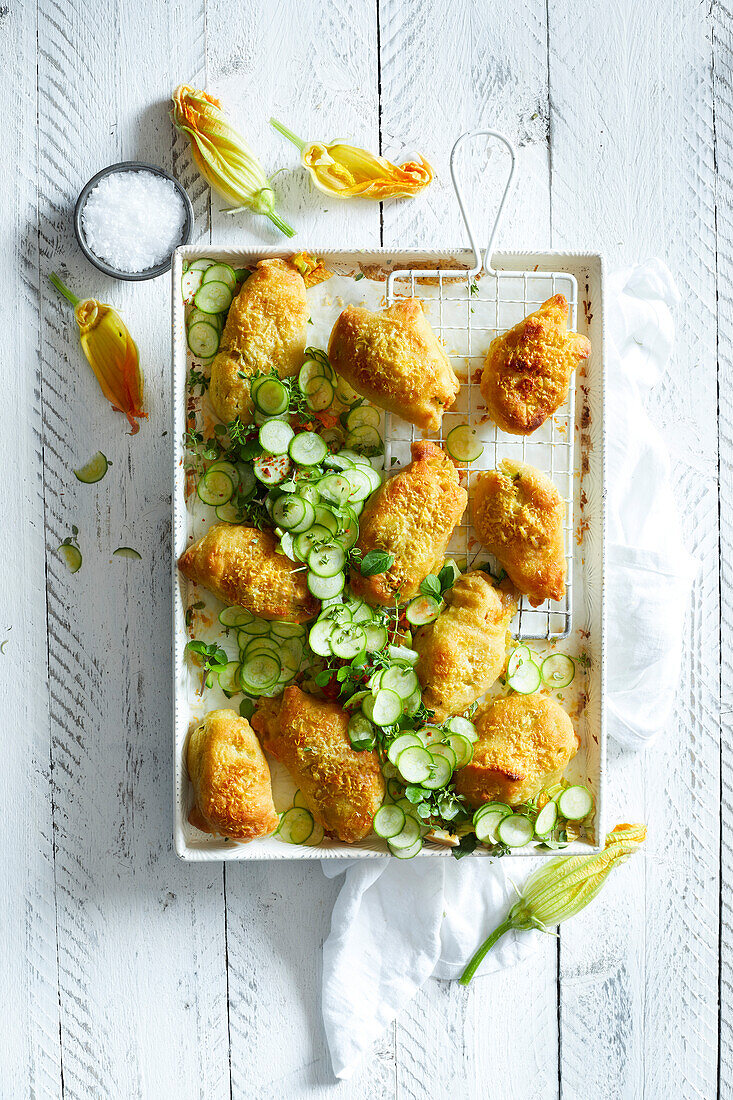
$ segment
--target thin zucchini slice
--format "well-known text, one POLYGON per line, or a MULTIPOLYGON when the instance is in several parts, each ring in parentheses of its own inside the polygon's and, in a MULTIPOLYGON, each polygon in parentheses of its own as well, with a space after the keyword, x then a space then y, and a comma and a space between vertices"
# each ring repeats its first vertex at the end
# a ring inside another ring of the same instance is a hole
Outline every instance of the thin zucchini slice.
POLYGON ((256 386, 252 383, 251 394, 254 405, 260 412, 268 416, 277 416, 286 412, 289 404, 287 389, 279 378, 267 376, 258 382, 256 386))
POLYGON ((242 627, 254 620, 252 613, 243 607, 235 606, 223 608, 218 617, 220 623, 227 628, 235 628, 242 627))
POLYGON ((516 672, 520 665, 528 661, 533 661, 533 656, 532 652, 527 645, 520 645, 515 648, 510 655, 507 664, 506 675, 511 676, 516 672))
POLYGON ((472 742, 466 737, 458 733, 449 733, 445 739, 446 744, 453 750, 456 758, 455 768, 460 769, 466 766, 471 760, 474 752, 472 742))
POLYGON ((471 742, 475 742, 478 736, 474 723, 462 716, 452 716, 445 724, 446 728, 452 732, 463 736, 471 742))
POLYGON ((398 722, 403 712, 403 704, 398 694, 390 689, 379 688, 374 697, 374 703, 372 709, 372 719, 378 726, 390 726, 398 722))
POLYGON ((271 634, 276 637, 286 639, 295 637, 302 639, 306 633, 306 628, 303 624, 293 623, 288 621, 274 620, 270 624, 271 634))
POLYGON ((455 427, 447 434, 445 446, 450 456, 461 463, 469 463, 477 460, 483 453, 484 447, 475 430, 465 423, 455 427))
POLYGON ((550 800, 544 807, 537 816, 535 823, 535 834, 538 838, 543 839, 547 837, 555 827, 558 819, 558 811, 557 804, 554 800, 550 800))
POLYGON ((357 518, 352 508, 348 506, 344 506, 344 513, 341 517, 341 525, 337 529, 334 540, 346 551, 352 548, 358 539, 359 531, 359 526, 357 518))
POLYGON ((272 517, 274 524, 288 532, 298 527, 309 513, 309 507, 312 514, 312 506, 297 494, 289 493, 283 493, 274 503, 272 509, 272 517))
POLYGON ((346 558, 344 551, 339 545, 334 542, 312 548, 308 556, 307 562, 311 572, 322 578, 331 578, 341 572, 345 566, 346 558))
POLYGON ((374 816, 373 826, 375 834, 385 839, 390 839, 399 835, 404 827, 406 819, 405 813, 399 806, 387 804, 381 807, 374 816))
POLYGON ((252 616, 249 622, 242 624, 238 631, 238 643, 241 648, 246 645, 250 641, 252 637, 269 635, 270 629, 270 623, 263 619, 252 616))
POLYGON ((217 518, 221 521, 233 524, 241 522, 241 517, 239 509, 229 501, 222 505, 216 506, 215 510, 217 518))
MULTIPOLYGON (((449 759, 444 756, 431 753, 432 757, 432 763, 430 766, 430 773, 428 777, 422 780, 422 784, 426 789, 433 790, 441 789, 449 783, 453 772, 453 768, 449 759)), ((402 770, 399 761, 398 766, 402 770)))
POLYGON ((323 826, 319 823, 314 821, 313 830, 311 834, 306 841, 302 842, 306 846, 317 846, 321 844, 325 836, 325 832, 323 826))
POLYGON ((272 686, 277 682, 281 669, 281 664, 278 658, 266 652, 260 652, 246 658, 241 667, 240 674, 241 687, 249 694, 256 694, 262 689, 272 686))
POLYGON ((386 627, 372 623, 366 623, 365 628, 366 646, 367 652, 377 652, 383 649, 387 643, 388 639, 388 633, 386 627))
POLYGON ((498 840, 502 843, 511 848, 523 847, 533 838, 534 832, 533 824, 528 817, 518 814, 510 814, 502 819, 498 824, 496 832, 498 840))
MULTIPOLYGON (((315 503, 315 523, 328 530, 331 535, 336 535, 340 529, 339 521, 330 508, 319 503, 315 503)), ((320 494, 316 488, 315 491, 320 499, 320 494)), ((300 494, 303 495, 303 489, 300 494)), ((314 487, 310 487, 312 491, 314 487)))
POLYGON ((406 748, 397 756, 396 765, 401 775, 406 782, 413 784, 423 784, 431 777, 434 761, 431 753, 421 745, 406 748))
POLYGON ((299 787, 295 792, 292 805, 297 808, 298 807, 308 809, 308 806, 306 802, 305 797, 301 789, 299 787))
POLYGON ((502 811, 503 815, 513 812, 508 804, 494 801, 482 804, 474 813, 473 820, 475 825, 483 815, 487 813, 502 811))
POLYGON ((219 685, 228 697, 241 692, 241 684, 239 678, 240 662, 236 661, 231 661, 219 668, 218 675, 219 685))
POLYGON ((303 807, 292 807, 283 814, 275 835, 286 842, 294 844, 304 844, 311 836, 314 826, 314 819, 310 811, 303 807))
POLYGON ((411 667, 407 668, 395 665, 383 671, 379 684, 379 689, 389 689, 393 691, 403 700, 410 698, 415 691, 419 689, 419 682, 417 676, 411 667))
POLYGON ((182 275, 181 284, 181 291, 184 304, 191 304, 194 300, 195 295, 199 288, 202 282, 203 274, 200 270, 190 268, 182 275))
POLYGON ((347 731, 352 747, 356 751, 370 751, 374 748, 375 738, 375 732, 372 723, 362 714, 353 714, 349 720, 347 731))
POLYGON ((285 454, 276 456, 266 452, 254 458, 252 466, 255 477, 264 484, 271 486, 280 484, 288 475, 291 469, 290 458, 285 454))
POLYGON ((202 502, 211 506, 218 506, 227 503, 233 495, 234 487, 231 477, 219 470, 208 470, 198 482, 197 493, 202 502))
POLYGON ((423 846, 423 841, 420 835, 414 844, 406 848, 396 847, 391 839, 386 842, 390 848, 392 854, 395 858, 402 859, 409 859, 415 857, 421 850, 423 846))
POLYGON ((388 655, 392 660, 405 662, 413 666, 419 661, 419 654, 413 649, 406 646, 396 645, 390 645, 388 648, 388 655))
POLYGON ((318 434, 307 431, 294 436, 289 445, 289 453, 293 462, 299 465, 306 466, 317 465, 323 461, 327 453, 327 446, 318 434))
POLYGON ((235 271, 229 265, 219 262, 211 265, 203 274, 203 283, 215 282, 216 281, 222 282, 229 286, 230 290, 233 292, 235 288, 237 280, 235 271))
POLYGON ((82 564, 82 555, 79 548, 69 543, 63 543, 59 546, 58 550, 64 559, 70 573, 74 573, 78 571, 82 564))
POLYGON ((396 766, 397 759, 401 753, 405 749, 409 747, 423 747, 419 738, 414 733, 403 733, 396 737, 389 746, 387 754, 389 761, 396 766))
POLYGON ((208 359, 215 355, 218 350, 220 342, 220 333, 218 327, 213 324, 202 321, 197 321, 189 326, 187 334, 188 346, 194 356, 200 359, 208 359))
POLYGON ((323 411, 332 404, 334 396, 334 387, 330 381, 324 377, 319 378, 311 378, 304 388, 301 384, 301 389, 307 405, 312 411, 323 411))
POLYGON ((342 477, 345 478, 351 487, 348 499, 349 503, 365 501, 373 490, 371 480, 365 472, 365 468, 360 468, 355 466, 342 471, 342 477))
POLYGON ((593 799, 591 793, 586 787, 579 785, 574 785, 562 791, 557 800, 557 807, 561 816, 570 821, 580 821, 587 817, 593 810, 593 799))
POLYGON ((366 649, 366 632, 361 626, 352 622, 336 627, 330 638, 330 644, 334 656, 346 660, 350 660, 366 649))
POLYGON ((195 306, 203 312, 211 314, 221 313, 228 309, 231 304, 233 296, 231 288, 224 282, 218 281, 202 283, 194 297, 195 306))
POLYGON ((375 427, 367 425, 363 425, 347 433, 346 440, 347 446, 352 449, 365 456, 382 454, 384 450, 384 444, 381 436, 375 427))
POLYGON ((421 626, 434 622, 439 616, 445 606, 443 602, 432 596, 419 595, 410 601, 405 610, 405 615, 410 625, 421 626))
POLYGON ((320 600, 329 599, 340 594, 345 585, 345 574, 339 573, 330 577, 321 577, 309 570, 307 574, 306 581, 308 589, 315 598, 320 600))
POLYGON ((405 820, 401 831, 389 839, 390 847, 396 849, 403 851, 413 846, 420 838, 420 826, 415 818, 405 813, 405 820))
POLYGON ((319 656, 330 657, 332 653, 330 638, 335 629, 334 623, 331 620, 325 619, 316 622, 310 631, 308 640, 311 650, 319 656))
POLYGON ((297 555, 303 561, 307 561, 308 556, 315 544, 332 542, 332 532, 321 525, 316 521, 309 529, 297 535, 294 540, 294 547, 297 555))
POLYGON ((506 681, 509 687, 516 692, 522 694, 529 694, 537 692, 541 685, 541 675, 539 667, 532 660, 521 662, 511 676, 506 676, 506 681))
POLYGON ((138 551, 131 547, 122 546, 117 548, 113 552, 113 556, 125 558, 131 560, 142 560, 142 556, 138 551))
POLYGON ((549 656, 541 663, 541 675, 545 684, 552 689, 561 689, 570 685, 575 677, 575 664, 572 658, 564 654, 557 653, 549 656))
POLYGON ((368 405, 360 405, 350 410, 345 419, 346 427, 348 431, 352 431, 359 427, 366 425, 376 428, 380 426, 380 415, 378 411, 375 407, 368 405))
POLYGON ((475 834, 478 841, 482 843, 495 844, 498 842, 498 828, 501 822, 508 816, 513 816, 511 810, 507 807, 500 809, 486 810, 475 822, 475 834))
POLYGON ((347 503, 351 492, 351 485, 342 474, 329 474, 322 478, 318 483, 318 489, 323 499, 334 505, 340 506, 347 503))
POLYGON ((231 478, 232 482, 235 487, 239 485, 240 477, 238 468, 232 463, 225 460, 219 460, 208 467, 208 471, 218 471, 222 472, 231 478))
POLYGON ((406 715, 411 716, 417 712, 421 704, 422 700, 421 691, 418 689, 414 694, 404 701, 404 711, 406 715))
POLYGON ((89 462, 80 468, 73 471, 76 478, 81 482, 87 484, 91 484, 96 483, 104 477, 110 465, 109 461, 101 451, 98 451, 89 462))
POLYGON ((214 265, 216 261, 206 258, 202 258, 192 262, 189 266, 188 270, 199 270, 204 272, 214 265))
POLYGON ((451 746, 444 741, 430 741, 429 748, 434 758, 439 757, 445 758, 451 766, 451 771, 455 769, 457 762, 457 756, 451 746))
MULTIPOLYGON (((292 427, 285 420, 273 419, 268 421, 259 428, 259 442, 264 450, 276 455, 286 454, 295 433, 292 427)), ((262 393, 263 386, 260 390, 262 393)))

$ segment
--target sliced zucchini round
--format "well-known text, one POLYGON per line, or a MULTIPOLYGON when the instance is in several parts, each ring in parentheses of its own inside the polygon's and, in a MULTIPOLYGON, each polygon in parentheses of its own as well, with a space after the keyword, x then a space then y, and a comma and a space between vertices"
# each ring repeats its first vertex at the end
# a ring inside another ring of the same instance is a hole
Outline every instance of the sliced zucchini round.
POLYGON ((327 447, 324 441, 317 433, 307 431, 295 435, 289 445, 289 453, 293 462, 299 465, 306 466, 317 465, 323 461, 327 453, 327 447))
POLYGON ((423 626, 436 620, 445 606, 443 602, 432 596, 419 595, 410 601, 405 610, 405 616, 410 624, 416 626, 423 626))
POLYGON ((306 581, 308 589, 315 598, 320 600, 329 599, 339 595, 345 585, 345 574, 339 573, 330 577, 321 577, 309 570, 306 577, 306 581))
POLYGON ((268 416, 276 416, 281 415, 287 411, 289 402, 287 389, 279 378, 266 376, 256 384, 252 383, 251 390, 252 400, 257 410, 268 416))
POLYGON ((506 677, 506 681, 509 687, 514 691, 521 694, 530 694, 538 691, 541 685, 541 676, 540 669, 532 660, 524 661, 518 665, 513 674, 506 677))
MULTIPOLYGON (((438 755, 432 752, 432 763, 430 766, 430 774, 422 782, 422 786, 430 790, 436 790, 441 789, 449 783, 453 772, 453 768, 449 759, 442 755, 438 755)), ((402 770, 398 761, 398 767, 402 770)))
POLYGON ((289 475, 291 468, 290 459, 286 454, 276 455, 266 452, 254 458, 252 466, 255 477, 264 484, 271 486, 280 484, 289 475))
POLYGON ((572 658, 564 654, 557 653, 549 656, 541 663, 541 675, 545 684, 552 689, 563 689, 571 684, 575 676, 575 664, 572 658))
POLYGON ((556 801, 550 800, 539 813, 535 822, 535 833, 538 838, 546 838, 554 829, 558 819, 558 809, 556 801))
POLYGON ((435 764, 431 753, 421 745, 406 748, 397 756, 396 765, 401 775, 406 782, 413 784, 424 784, 431 776, 435 764))
POLYGON ((345 565, 346 558, 344 551, 337 543, 333 542, 312 548, 308 556, 307 563, 311 572, 322 578, 328 578, 333 577, 342 571, 345 565))
POLYGON ((232 289, 223 281, 212 281, 201 284, 194 296, 194 302, 197 308, 203 312, 211 314, 222 313, 230 307, 233 296, 232 289))
POLYGON ((223 608, 218 617, 220 623, 227 628, 235 628, 242 627, 254 620, 252 613, 243 607, 235 606, 223 608))
POLYGON ((113 552, 113 556, 124 558, 131 560, 142 560, 142 556, 138 551, 131 547, 122 546, 117 548, 113 552))
POLYGON ((454 427, 447 435, 445 445, 450 456, 460 463, 470 463, 480 458, 484 450, 484 445, 478 437, 476 430, 465 424, 454 427))
POLYGON ((474 825, 476 838, 480 843, 496 844, 498 840, 497 830, 499 825, 504 818, 511 815, 510 808, 506 807, 502 809, 487 810, 476 820, 474 825))
POLYGON ((231 478, 221 470, 208 470, 199 481, 197 488, 197 493, 202 502, 211 506, 218 506, 227 503, 233 495, 234 485, 231 478))
POLYGON ((374 832, 379 836, 385 839, 389 839, 398 836, 404 827, 406 819, 405 813, 400 807, 393 804, 382 805, 375 815, 373 823, 374 832))
POLYGON ((414 733, 404 733, 397 736, 390 744, 387 753, 388 759, 392 764, 396 765, 397 759, 401 753, 405 749, 409 747, 423 747, 419 738, 414 733))
POLYGON ((314 826, 314 819, 310 811, 303 807, 292 807, 283 814, 275 834, 286 842, 294 844, 304 844, 311 836, 314 826))
POLYGON ((290 444, 295 434, 293 429, 285 420, 273 419, 263 424, 259 431, 259 442, 264 450, 276 455, 286 454, 289 450, 290 444))
POLYGON ((109 461, 100 450, 90 460, 90 461, 80 468, 73 471, 76 478, 81 482, 87 484, 91 484, 96 483, 104 477, 110 465, 109 461))
POLYGON ((233 292, 235 288, 237 280, 236 274, 233 268, 226 264, 218 262, 211 265, 203 274, 203 283, 213 282, 217 281, 222 282, 229 286, 230 290, 233 292))
POLYGON ((446 728, 452 732, 463 736, 471 742, 475 742, 478 736, 474 723, 462 716, 453 716, 447 720, 445 724, 446 728))
POLYGON ((334 656, 346 660, 350 660, 366 649, 366 632, 361 626, 352 622, 336 627, 330 637, 330 644, 334 656))
POLYGON ((58 550, 64 559, 70 573, 74 573, 78 571, 82 564, 82 554, 78 547, 68 543, 63 543, 59 546, 58 550))
POLYGON ((557 807, 561 816, 570 821, 580 821, 587 817, 593 810, 593 799, 589 790, 581 785, 575 785, 567 788, 557 797, 557 807))
POLYGON ((374 723, 380 726, 390 726, 398 722, 403 712, 403 704, 398 694, 392 690, 380 688, 375 695, 371 718, 374 723))
POLYGON ((499 823, 496 831, 498 840, 510 848, 524 847, 534 836, 534 827, 530 819, 523 815, 513 813, 503 818, 499 823))
POLYGON ((445 739, 446 744, 450 746, 454 753, 456 758, 455 768, 460 769, 466 766, 472 759, 474 750, 471 741, 466 737, 458 733, 449 733, 445 739))
POLYGON ((190 351, 198 359, 209 359, 215 355, 218 350, 220 342, 220 334, 218 326, 199 320, 189 326, 187 332, 187 340, 190 351))

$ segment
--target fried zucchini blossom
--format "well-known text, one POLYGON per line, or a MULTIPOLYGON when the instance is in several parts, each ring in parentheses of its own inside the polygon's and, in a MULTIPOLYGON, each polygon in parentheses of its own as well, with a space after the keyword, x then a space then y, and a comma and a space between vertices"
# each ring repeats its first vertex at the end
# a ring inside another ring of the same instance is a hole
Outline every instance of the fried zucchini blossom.
POLYGON ((104 395, 115 410, 125 414, 131 426, 133 436, 140 430, 136 419, 148 417, 143 407, 143 379, 139 364, 139 356, 137 347, 119 314, 110 306, 92 298, 80 300, 67 289, 54 272, 49 277, 53 285, 74 307, 74 315, 79 328, 82 348, 104 395))
POLYGON ((326 144, 318 142, 307 143, 299 138, 277 120, 270 119, 274 128, 299 148, 303 166, 308 169, 315 186, 326 194, 343 199, 357 197, 377 201, 392 198, 413 196, 429 185, 433 178, 432 168, 423 157, 397 166, 384 158, 357 147, 341 142, 326 144))
POLYGON ((244 139, 227 119, 218 100, 203 91, 181 84, 173 94, 172 121, 177 130, 188 135, 195 163, 208 184, 233 205, 226 213, 234 213, 245 209, 266 217, 287 237, 293 237, 295 232, 275 211, 275 193, 259 161, 244 139))
POLYGON ((637 851, 646 838, 646 827, 639 824, 619 824, 608 834, 604 851, 588 856, 568 856, 555 858, 529 877, 505 921, 486 939, 473 956, 460 979, 461 984, 468 985, 488 952, 507 931, 537 929, 545 931, 580 912, 600 891, 612 869, 637 851))

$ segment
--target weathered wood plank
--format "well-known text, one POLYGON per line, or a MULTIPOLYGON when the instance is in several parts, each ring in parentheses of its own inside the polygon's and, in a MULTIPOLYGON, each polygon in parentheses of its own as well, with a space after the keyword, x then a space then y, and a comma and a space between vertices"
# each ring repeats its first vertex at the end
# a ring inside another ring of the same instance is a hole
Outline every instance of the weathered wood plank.
POLYGON ((717 175, 718 355, 719 440, 721 647, 721 877, 720 1012, 719 1078, 723 1096, 733 1081, 733 899, 728 885, 733 881, 733 845, 731 841, 733 818, 733 752, 729 736, 733 706, 733 405, 730 386, 733 357, 733 229, 730 218, 733 196, 733 12, 727 3, 713 5, 715 143, 717 175))
POLYGON ((44 0, 39 6, 40 227, 42 294, 42 354, 50 668, 59 930, 59 993, 66 1096, 171 1096, 184 1080, 197 1094, 221 1098, 230 1096, 222 869, 180 865, 172 853, 170 613, 168 560, 170 500, 169 282, 122 284, 101 277, 81 258, 70 233, 70 213, 77 190, 96 169, 117 159, 143 157, 170 167, 174 145, 166 105, 173 84, 204 63, 195 56, 202 43, 203 3, 93 10, 44 0), (73 289, 112 301, 129 321, 139 345, 146 377, 149 418, 136 438, 127 436, 123 419, 110 411, 81 355, 71 313, 45 282, 48 269, 63 264, 73 289), (94 487, 78 484, 70 471, 100 446, 114 463, 106 479, 94 487), (77 575, 66 574, 55 549, 74 523, 77 527, 85 564, 77 575), (109 557, 119 544, 135 545, 144 558, 138 565, 109 557))
POLYGON ((0 1042, 0 1092, 8 1096, 61 1096, 55 897, 47 682, 45 569, 43 546, 43 461, 41 437, 41 381, 38 365, 38 260, 36 163, 37 159, 35 60, 37 14, 15 3, 0 12, 0 57, 7 81, 8 113, 7 149, 0 163, 0 187, 8 231, 4 236, 4 267, 7 286, 0 302, 0 318, 11 352, 4 390, 6 429, 0 438, 0 458, 3 470, 3 523, 13 549, 0 578, 0 691, 3 700, 5 736, 0 787, 3 809, 0 842, 3 889, 3 934, 0 938, 0 961, 6 990, 12 991, 12 1012, 8 1001, 0 1042))
MULTIPOLYGON (((379 243, 379 208, 374 204, 342 203, 315 190, 298 164, 298 152, 266 123, 272 114, 304 137, 325 140, 342 136, 375 149, 378 143, 376 9, 351 0, 345 4, 329 0, 316 8, 290 0, 272 4, 250 0, 240 6, 240 16, 233 26, 230 6, 219 0, 209 0, 207 12, 208 85, 255 149, 268 174, 284 168, 275 178, 279 212, 297 229, 293 249, 372 247, 379 243)), ((340 882, 326 880, 318 866, 278 865, 227 866, 226 881, 232 1081, 233 1096, 375 1098, 394 1094, 394 1038, 386 1036, 379 1050, 351 1080, 335 1086, 321 1021, 321 949, 340 882)), ((268 222, 251 216, 222 214, 223 203, 213 198, 212 240, 228 245, 291 246, 268 222)))
MULTIPOLYGON (((463 246, 467 238, 450 181, 449 156, 454 140, 465 130, 484 127, 502 130, 517 144, 519 184, 508 207, 500 240, 505 247, 545 248, 550 240, 547 69, 545 5, 538 2, 506 7, 500 19, 492 7, 470 0, 439 7, 423 1, 408 5, 380 0, 380 26, 383 148, 387 156, 403 142, 423 153, 436 169, 436 180, 424 194, 409 202, 384 204, 384 245, 400 247, 416 244, 431 248, 463 246)), ((558 1094, 556 948, 554 939, 544 945, 531 965, 477 980, 468 992, 454 983, 429 981, 396 1023, 397 1087, 399 1097, 454 1094, 457 1090, 472 1098, 484 1096, 488 1080, 497 1097, 518 1098, 540 1089, 547 1097, 558 1094), (517 1029, 513 1005, 531 1005, 532 1027, 517 1029)), ((492 212, 503 185, 507 160, 479 144, 469 148, 461 169, 481 244, 486 244, 492 212)))
POLYGON ((682 295, 673 368, 651 397, 650 410, 669 442, 690 548, 703 560, 689 621, 676 717, 662 743, 646 756, 632 757, 611 749, 612 798, 620 820, 643 818, 651 824, 647 857, 633 862, 597 905, 563 932, 561 952, 561 1069, 564 1095, 665 1096, 673 1079, 676 1095, 715 1096, 717 1064, 718 793, 719 788, 717 506, 716 386, 716 306, 711 51, 705 6, 608 2, 592 9, 570 0, 552 0, 549 9, 553 245, 603 249, 611 267, 656 254, 667 258, 682 295))

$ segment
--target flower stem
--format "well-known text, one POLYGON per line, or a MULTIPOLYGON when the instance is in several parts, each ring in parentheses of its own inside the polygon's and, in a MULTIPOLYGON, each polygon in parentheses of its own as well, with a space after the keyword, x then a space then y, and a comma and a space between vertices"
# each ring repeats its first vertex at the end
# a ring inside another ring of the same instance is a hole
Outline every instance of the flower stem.
POLYGON ((71 293, 64 285, 54 271, 50 276, 49 274, 49 279, 56 289, 75 307, 79 304, 80 299, 71 293))
POLYGON ((505 921, 497 927, 478 949, 471 959, 459 980, 460 984, 468 985, 472 979, 484 958, 495 944, 505 933, 513 928, 512 920, 508 916, 505 921))
POLYGON ((273 127, 294 144, 302 151, 306 146, 306 142, 299 138, 290 130, 274 118, 270 118, 270 122, 273 127))
POLYGON ((267 212, 267 216, 276 227, 285 235, 290 238, 295 235, 295 231, 291 226, 278 216, 275 211, 267 212))

